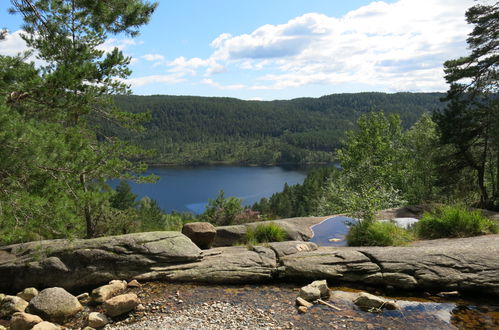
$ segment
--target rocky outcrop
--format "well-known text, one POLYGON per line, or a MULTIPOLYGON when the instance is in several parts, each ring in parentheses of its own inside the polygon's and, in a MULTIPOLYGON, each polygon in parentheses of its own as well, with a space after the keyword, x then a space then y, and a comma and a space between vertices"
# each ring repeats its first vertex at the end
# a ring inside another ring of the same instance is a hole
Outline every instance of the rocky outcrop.
POLYGON ((499 235, 488 235, 478 237, 455 239, 448 239, 420 242, 416 246, 400 247, 366 247, 362 248, 346 247, 341 248, 323 247, 311 252, 301 252, 281 258, 279 275, 284 278, 291 279, 308 279, 325 278, 332 282, 355 282, 374 285, 389 286, 402 289, 451 290, 468 291, 478 291, 499 296, 499 235))
POLYGON ((271 248, 263 247, 256 247, 251 250, 244 246, 238 246, 234 247, 229 247, 215 248, 206 253, 200 262, 169 266, 165 267, 153 267, 151 272, 138 276, 137 279, 142 280, 156 280, 179 281, 216 283, 246 283, 268 281, 274 278, 277 265, 277 261, 275 253, 271 248))
POLYGON ((20 290, 30 286, 40 288, 55 286, 63 287, 69 290, 77 288, 95 286, 106 283, 115 278, 131 278, 149 271, 154 267, 194 262, 202 258, 202 251, 185 236, 178 232, 150 232, 83 240, 56 240, 33 242, 0 247, 0 292, 9 292, 20 290))
POLYGON ((202 251, 181 233, 157 232, 104 238, 86 241, 55 241, 30 244, 43 244, 48 250, 37 250, 35 245, 19 245, 0 248, 0 291, 17 290, 30 286, 40 288, 59 285, 69 289, 81 286, 97 286, 114 278, 177 281, 216 283, 246 283, 276 280, 308 280, 327 279, 329 284, 340 283, 359 283, 377 286, 388 286, 401 289, 420 289, 432 291, 474 291, 499 296, 499 235, 490 235, 470 238, 424 241, 405 247, 318 247, 314 243, 299 241, 273 243, 249 248, 245 246, 221 247, 202 251))

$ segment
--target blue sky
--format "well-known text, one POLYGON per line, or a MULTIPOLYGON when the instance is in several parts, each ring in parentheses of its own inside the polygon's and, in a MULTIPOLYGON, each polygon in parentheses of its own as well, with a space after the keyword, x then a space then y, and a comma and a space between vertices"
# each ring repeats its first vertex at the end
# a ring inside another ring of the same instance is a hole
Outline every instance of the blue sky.
MULTIPOLYGON (((111 36, 102 49, 120 47, 132 60, 133 75, 128 80, 135 94, 156 94, 226 96, 248 99, 289 99, 299 97, 314 97, 334 93, 370 91, 396 92, 401 91, 445 91, 447 87, 442 77, 442 61, 467 54, 466 36, 472 28, 464 21, 464 12, 475 3, 471 0, 392 0, 388 1, 334 0, 250 0, 193 0, 171 1, 159 0, 159 6, 149 24, 141 29, 141 34, 133 39, 123 36, 111 36)), ((25 47, 19 36, 21 22, 19 17, 8 15, 5 0, 0 17, 0 27, 6 27, 11 31, 6 41, 0 43, 0 54, 13 55, 25 47)))

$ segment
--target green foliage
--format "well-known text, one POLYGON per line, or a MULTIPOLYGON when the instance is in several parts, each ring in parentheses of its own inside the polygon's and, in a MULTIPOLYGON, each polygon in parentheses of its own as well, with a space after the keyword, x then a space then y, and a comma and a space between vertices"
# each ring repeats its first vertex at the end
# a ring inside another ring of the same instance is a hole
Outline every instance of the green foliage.
POLYGON ((494 233, 497 231, 494 223, 489 219, 483 216, 479 210, 470 210, 460 205, 450 205, 437 208, 431 212, 426 212, 417 224, 417 230, 419 237, 429 239, 452 237, 465 237, 481 235, 490 233, 494 233))
POLYGON ((361 116, 358 122, 358 130, 347 131, 347 138, 343 146, 337 153, 343 170, 336 175, 330 178, 324 187, 322 197, 320 198, 318 210, 320 214, 325 214, 347 213, 354 217, 368 221, 373 220, 376 212, 381 209, 399 205, 403 202, 400 191, 404 181, 404 175, 402 163, 403 145, 403 136, 399 118, 395 115, 385 116, 381 111, 361 116))
POLYGON ((366 221, 364 220, 352 225, 346 239, 349 246, 398 246, 407 244, 415 239, 409 231, 399 227, 394 222, 366 221))
POLYGON ((282 192, 276 193, 269 198, 263 198, 252 206, 252 209, 259 212, 268 219, 297 217, 310 215, 316 212, 318 199, 321 195, 322 188, 328 179, 332 176, 337 175, 338 171, 337 167, 323 167, 314 169, 308 172, 303 184, 299 184, 291 186, 286 184, 282 192))
POLYGON ((131 192, 131 188, 127 181, 122 180, 118 185, 115 190, 115 194, 110 198, 110 203, 111 207, 121 210, 126 210, 126 209, 134 207, 136 203, 135 201, 137 196, 131 192))
POLYGON ((145 124, 146 130, 140 134, 130 134, 106 122, 99 124, 104 128, 107 135, 115 135, 148 149, 157 149, 155 156, 143 159, 148 162, 174 164, 239 163, 248 164, 307 163, 332 162, 333 153, 340 145, 340 139, 344 137, 344 130, 353 127, 356 119, 361 115, 377 109, 384 109, 388 113, 399 113, 406 128, 412 125, 423 112, 432 110, 438 107, 443 94, 401 93, 394 94, 374 93, 328 95, 320 98, 305 98, 286 101, 245 101, 229 98, 178 96, 120 96, 116 98, 117 106, 130 113, 140 113, 151 112, 151 121, 145 124))
POLYGON ((255 227, 248 227, 246 235, 246 240, 248 244, 254 245, 260 243, 277 242, 284 241, 288 236, 286 232, 279 225, 272 223, 268 223, 266 224, 259 224, 255 227))
POLYGON ((234 223, 236 216, 242 212, 243 208, 241 204, 241 200, 235 197, 231 197, 225 198, 224 190, 220 190, 220 191, 216 199, 209 199, 209 201, 205 211, 200 217, 204 220, 218 226, 230 225, 234 223))

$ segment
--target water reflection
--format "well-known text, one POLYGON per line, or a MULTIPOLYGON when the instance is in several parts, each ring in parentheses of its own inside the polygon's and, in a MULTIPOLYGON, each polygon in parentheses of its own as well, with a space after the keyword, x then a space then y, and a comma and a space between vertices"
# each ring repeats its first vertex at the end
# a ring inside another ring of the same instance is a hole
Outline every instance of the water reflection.
POLYGON ((347 244, 345 238, 348 232, 351 225, 358 221, 355 219, 344 216, 335 216, 327 219, 318 224, 311 226, 311 229, 313 233, 313 237, 309 240, 315 243, 320 246, 346 246, 347 244))

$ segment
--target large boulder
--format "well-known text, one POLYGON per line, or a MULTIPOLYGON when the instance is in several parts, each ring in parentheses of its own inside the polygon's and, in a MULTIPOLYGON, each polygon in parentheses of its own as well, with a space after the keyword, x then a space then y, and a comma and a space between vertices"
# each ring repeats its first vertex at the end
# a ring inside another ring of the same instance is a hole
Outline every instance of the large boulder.
POLYGON ((44 321, 39 316, 27 313, 21 312, 17 312, 12 315, 12 317, 9 326, 11 330, 27 330, 31 329, 37 324, 44 321))
POLYGON ((31 286, 40 288, 57 286, 75 290, 81 288, 96 287, 117 278, 133 278, 137 275, 150 271, 152 267, 193 262, 202 259, 202 252, 190 239, 178 232, 166 232, 137 233, 110 237, 104 237, 86 240, 51 240, 18 244, 0 247, 0 292, 15 292, 31 286))
POLYGON ((38 315, 44 319, 58 323, 60 323, 82 310, 83 308, 77 298, 69 293, 63 288, 55 287, 42 290, 37 296, 30 301, 27 311, 32 314, 38 315))
POLYGON ((24 312, 26 309, 29 303, 23 299, 19 297, 15 296, 11 296, 7 295, 1 300, 0 307, 0 318, 10 318, 12 314, 16 313, 17 312, 24 312))
POLYGON ((112 317, 118 316, 128 312, 132 310, 140 304, 140 301, 136 294, 131 293, 127 294, 119 295, 108 300, 102 305, 104 309, 106 314, 112 317))
POLYGON ((126 281, 113 280, 108 284, 97 288, 92 291, 90 296, 92 300, 92 302, 97 303, 102 303, 126 289, 127 285, 126 281))
POLYGON ((195 222, 189 223, 184 224, 182 229, 182 233, 192 240, 199 248, 204 249, 208 249, 212 247, 215 236, 217 232, 216 228, 209 222, 195 222))
POLYGON ((237 244, 245 243, 247 239, 246 237, 247 231, 247 227, 244 225, 235 225, 231 226, 222 226, 216 227, 216 234, 213 246, 217 247, 230 246, 237 244))

